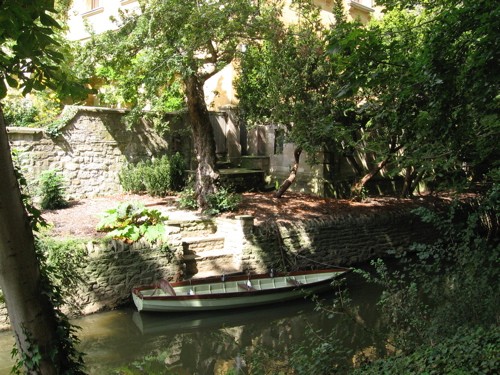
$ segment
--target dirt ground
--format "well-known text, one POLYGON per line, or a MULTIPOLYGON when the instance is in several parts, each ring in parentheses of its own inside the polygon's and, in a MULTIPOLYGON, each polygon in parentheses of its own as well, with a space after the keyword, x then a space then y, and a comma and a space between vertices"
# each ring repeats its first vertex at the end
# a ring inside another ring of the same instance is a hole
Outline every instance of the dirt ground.
MULTIPOLYGON (((362 202, 353 202, 346 200, 331 199, 316 197, 304 194, 287 192, 281 199, 274 198, 273 193, 244 193, 242 203, 236 212, 224 213, 224 217, 233 217, 237 215, 254 215, 256 225, 272 220, 290 221, 311 219, 332 216, 368 213, 368 211, 374 211, 398 209, 402 206, 428 203, 428 198, 407 199, 385 198, 375 198, 362 202)), ((96 226, 105 211, 114 208, 121 202, 131 202, 138 201, 144 203, 146 207, 160 210, 163 214, 174 220, 195 218, 203 216, 198 212, 178 209, 176 197, 157 198, 146 195, 134 195, 125 194, 72 201, 69 208, 57 210, 45 210, 42 215, 52 227, 51 232, 54 237, 73 237, 84 238, 101 237, 105 234, 96 231, 96 226)))

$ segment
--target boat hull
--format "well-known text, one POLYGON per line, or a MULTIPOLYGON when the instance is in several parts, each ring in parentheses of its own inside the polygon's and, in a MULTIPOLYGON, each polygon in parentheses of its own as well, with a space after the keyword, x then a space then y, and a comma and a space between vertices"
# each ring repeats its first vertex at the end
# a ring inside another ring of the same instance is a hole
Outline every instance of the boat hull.
POLYGON ((309 294, 318 294, 330 290, 333 279, 338 277, 348 271, 347 269, 296 272, 271 278, 267 275, 254 275, 250 281, 244 276, 236 277, 223 282, 214 278, 195 280, 169 284, 168 290, 162 291, 156 286, 149 286, 134 288, 132 292, 133 301, 139 311, 171 312, 192 311, 205 311, 242 308, 284 302, 303 297, 309 294))

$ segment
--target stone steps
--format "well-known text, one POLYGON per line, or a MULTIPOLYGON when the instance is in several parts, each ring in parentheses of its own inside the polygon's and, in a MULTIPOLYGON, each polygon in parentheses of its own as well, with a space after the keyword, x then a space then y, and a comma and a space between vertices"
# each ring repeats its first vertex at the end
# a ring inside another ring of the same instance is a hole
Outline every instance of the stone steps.
POLYGON ((179 233, 183 238, 189 238, 209 236, 214 234, 217 230, 215 223, 211 220, 196 219, 198 220, 190 220, 186 221, 178 220, 169 220, 167 224, 171 232, 179 233))
POLYGON ((183 262, 185 266, 185 278, 191 277, 200 278, 212 276, 219 276, 223 274, 233 273, 239 271, 239 263, 235 261, 232 249, 225 249, 225 236, 214 234, 199 236, 183 237, 182 241, 183 253, 183 262))
POLYGON ((214 260, 214 259, 231 257, 233 256, 233 252, 229 250, 219 249, 215 249, 211 250, 207 250, 188 254, 184 254, 184 260, 214 260))
POLYGON ((214 250, 220 249, 224 249, 225 236, 215 235, 210 235, 200 236, 183 238, 182 243, 184 255, 190 255, 194 253, 199 253, 214 250))

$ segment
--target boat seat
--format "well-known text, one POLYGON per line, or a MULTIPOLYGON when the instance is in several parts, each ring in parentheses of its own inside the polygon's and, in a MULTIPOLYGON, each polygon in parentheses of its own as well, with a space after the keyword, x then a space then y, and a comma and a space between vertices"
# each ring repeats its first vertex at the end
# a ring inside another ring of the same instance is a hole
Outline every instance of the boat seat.
POLYGON ((238 283, 239 288, 247 291, 254 291, 257 290, 253 287, 243 283, 238 283))
POLYGON ((298 287, 302 285, 304 284, 299 281, 295 279, 289 278, 287 278, 287 284, 289 284, 289 285, 298 287))

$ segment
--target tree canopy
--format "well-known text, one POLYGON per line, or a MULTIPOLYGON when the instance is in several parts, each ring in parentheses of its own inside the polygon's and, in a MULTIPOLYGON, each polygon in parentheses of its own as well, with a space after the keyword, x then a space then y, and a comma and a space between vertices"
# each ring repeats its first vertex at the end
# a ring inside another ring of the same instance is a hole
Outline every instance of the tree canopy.
POLYGON ((290 140, 311 150, 323 147, 336 152, 349 161, 358 176, 352 190, 359 195, 365 183, 384 168, 393 176, 404 177, 403 195, 410 195, 423 180, 432 187, 444 182, 448 187, 484 179, 487 173, 497 169, 498 149, 494 140, 498 133, 498 33, 498 7, 494 1, 412 1, 382 0, 377 3, 386 7, 384 17, 365 26, 355 20, 347 22, 337 3, 337 23, 333 28, 319 32, 305 22, 299 25, 302 31, 309 29, 309 38, 305 38, 292 28, 275 35, 275 41, 257 47, 244 57, 239 88, 242 108, 252 120, 264 122, 271 120, 279 124, 288 123, 290 140), (374 165, 368 170, 354 155, 373 155, 374 165))
POLYGON ((63 69, 69 55, 68 47, 60 33, 61 27, 54 17, 56 12, 53 1, 47 0, 34 2, 30 1, 13 1, 7 0, 0 3, 0 43, 1 47, 0 52, 0 100, 6 96, 8 87, 21 89, 24 95, 34 90, 42 90, 49 88, 59 93, 61 97, 81 98, 85 91, 82 85, 77 84, 70 72, 63 69))
MULTIPOLYGON (((346 27, 348 36, 332 34, 331 45, 334 57, 347 63, 349 70, 342 76, 346 89, 344 95, 362 94, 364 104, 363 109, 370 118, 365 135, 370 136, 376 133, 378 138, 391 148, 399 151, 391 154, 396 173, 406 173, 407 190, 411 191, 422 178, 454 184, 451 180, 464 182, 466 177, 477 180, 482 179, 488 170, 495 167, 498 149, 492 140, 499 130, 498 119, 498 19, 498 6, 491 1, 418 2, 414 1, 379 1, 388 7, 383 19, 370 25, 365 29, 346 27), (385 132, 385 137, 379 138, 380 131, 385 132)), ((384 146, 374 148, 380 158, 384 146)), ((378 145, 370 140, 367 145, 378 145)))
POLYGON ((206 208, 208 195, 216 190, 218 175, 216 168, 215 143, 204 97, 203 83, 237 58, 241 45, 258 37, 270 27, 280 7, 273 7, 274 2, 265 2, 266 6, 250 0, 191 1, 169 0, 165 1, 151 0, 141 2, 141 14, 122 14, 119 30, 96 35, 85 45, 81 65, 90 69, 86 74, 116 85, 125 102, 140 110, 149 105, 158 110, 172 109, 172 105, 186 106, 193 137, 197 163, 195 190, 200 208, 206 208))

